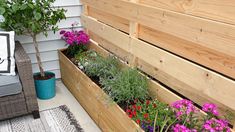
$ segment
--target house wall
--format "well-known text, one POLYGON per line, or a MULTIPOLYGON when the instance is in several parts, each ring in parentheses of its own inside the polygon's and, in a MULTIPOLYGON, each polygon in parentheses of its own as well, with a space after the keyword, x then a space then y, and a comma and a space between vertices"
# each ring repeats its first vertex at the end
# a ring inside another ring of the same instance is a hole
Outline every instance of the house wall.
MULTIPOLYGON (((60 39, 59 31, 54 34, 51 30, 48 33, 48 38, 41 34, 39 35, 38 36, 39 47, 43 64, 44 69, 47 71, 51 71, 55 73, 57 78, 61 78, 57 50, 65 47, 65 43, 64 41, 60 39)), ((58 6, 63 8, 67 10, 66 15, 67 19, 60 22, 58 25, 60 29, 67 29, 71 28, 71 24, 75 22, 80 23, 75 27, 79 29, 81 28, 80 18, 82 7, 80 0, 56 0, 55 4, 53 5, 58 6)), ((24 36, 17 36, 16 39, 20 41, 31 59, 32 63, 33 72, 38 72, 39 70, 36 59, 34 47, 32 43, 32 39, 30 37, 24 36)))

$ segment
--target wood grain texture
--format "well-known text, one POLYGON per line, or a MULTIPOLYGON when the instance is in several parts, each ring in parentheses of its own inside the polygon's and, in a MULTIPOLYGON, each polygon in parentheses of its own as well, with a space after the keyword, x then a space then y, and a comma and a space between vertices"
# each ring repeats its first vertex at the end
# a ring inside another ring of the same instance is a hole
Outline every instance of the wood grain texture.
POLYGON ((209 19, 226 23, 235 24, 235 2, 232 0, 140 0, 139 2, 143 4, 151 6, 174 11, 190 15, 192 15, 209 19))
POLYGON ((137 124, 134 123, 126 114, 122 109, 120 109, 118 105, 111 102, 110 101, 107 96, 98 85, 97 85, 87 76, 78 68, 60 51, 59 50, 60 61, 62 80, 66 86, 76 98, 79 102, 85 109, 96 123, 102 130, 103 131, 125 131, 132 132, 141 131, 137 124))
POLYGON ((99 34, 99 36, 107 41, 111 42, 112 43, 118 47, 122 49, 127 51, 129 49, 129 45, 130 39, 128 35, 119 31, 120 30, 113 28, 109 28, 111 27, 107 25, 100 22, 95 19, 91 18, 93 17, 88 17, 84 15, 82 15, 81 18, 82 18, 81 21, 84 27, 89 30, 96 34, 99 34))
POLYGON ((221 53, 205 47, 201 46, 197 44, 168 34, 157 30, 154 30, 145 26, 140 25, 139 28, 139 38, 140 38, 157 46, 172 52, 183 57, 214 70, 230 77, 235 78, 235 56, 231 56, 227 54, 221 53))
MULTIPOLYGON (((234 112, 235 108, 235 91, 234 93, 235 86, 235 82, 212 71, 206 69, 190 62, 174 55, 151 45, 135 38, 131 38, 128 48, 122 48, 133 55, 137 57, 137 66, 145 72, 157 79, 186 97, 201 105, 206 102, 211 102, 216 103, 219 107, 220 111, 224 113, 227 110, 234 112)), ((118 37, 120 41, 125 40, 129 36, 117 30, 112 29, 112 27, 106 25, 93 19, 83 16, 82 19, 83 22, 85 18, 86 23, 90 23, 88 27, 84 26, 93 31, 102 38, 106 39, 110 35, 114 34, 118 37), (101 33, 97 30, 92 30, 94 27, 102 27, 103 31, 108 31, 108 35, 101 33)), ((111 39, 111 44, 118 46, 122 43, 111 39)))
POLYGON ((85 3, 92 7, 108 12, 113 15, 125 18, 131 21, 135 21, 141 24, 146 26, 178 37, 195 43, 204 47, 206 47, 222 53, 232 55, 230 56, 235 56, 235 36, 234 38, 235 30, 235 26, 210 20, 183 14, 170 11, 159 8, 149 7, 151 6, 145 6, 142 4, 121 0, 98 0, 100 1, 92 0, 81 0, 85 3))
POLYGON ((130 62, 128 61, 132 59, 130 58, 133 57, 129 55, 131 54, 127 52, 127 51, 120 48, 116 46, 110 42, 109 42, 106 40, 102 38, 98 35, 94 33, 91 31, 89 31, 90 38, 99 44, 99 46, 103 47, 104 48, 109 51, 109 52, 114 54, 122 60, 126 62, 130 62))
POLYGON ((146 43, 139 40, 135 40, 132 47, 133 53, 138 59, 137 66, 142 70, 176 91, 200 105, 204 104, 206 102, 212 102, 218 105, 221 112, 225 114, 227 110, 229 110, 234 113, 235 107, 234 103, 235 99, 235 94, 234 90, 235 86, 235 82, 215 73, 196 65, 178 57, 146 43))
POLYGON ((127 19, 116 16, 114 16, 106 12, 104 12, 95 8, 89 7, 89 16, 91 16, 96 19, 116 28, 117 29, 118 29, 127 33, 129 33, 129 21, 127 19))

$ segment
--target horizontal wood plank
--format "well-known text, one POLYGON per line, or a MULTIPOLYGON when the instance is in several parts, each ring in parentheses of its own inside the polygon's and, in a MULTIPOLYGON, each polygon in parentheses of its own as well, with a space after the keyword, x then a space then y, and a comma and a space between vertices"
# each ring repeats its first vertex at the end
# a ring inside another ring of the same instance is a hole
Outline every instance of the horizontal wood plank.
POLYGON ((214 20, 235 25, 235 1, 233 0, 139 0, 139 3, 155 7, 157 7, 174 11, 182 13, 196 16, 214 20))
POLYGON ((182 39, 166 33, 156 30, 154 30, 145 26, 140 25, 139 28, 139 38, 140 38, 157 46, 172 52, 183 57, 202 65, 228 76, 232 78, 235 78, 235 56, 231 56, 227 54, 221 53, 208 48, 204 47, 192 42, 182 39))
POLYGON ((167 10, 162 9, 148 6, 145 6, 142 4, 121 0, 98 0, 100 1, 92 0, 82 0, 82 2, 94 8, 100 9, 100 10, 108 12, 113 15, 125 18, 131 21, 135 21, 141 24, 146 26, 178 37, 195 43, 204 47, 206 47, 222 53, 232 55, 230 56, 235 56, 235 36, 234 38, 235 30, 235 26, 210 20, 174 12, 167 10))
POLYGON ((114 27, 117 29, 118 29, 127 33, 129 32, 129 21, 126 19, 120 17, 114 16, 106 12, 101 11, 95 8, 89 7, 88 12, 89 16, 90 16, 100 21, 104 22, 104 23, 114 27))
MULTIPOLYGON (((123 49, 137 57, 137 66, 142 70, 165 84, 188 98, 201 105, 206 102, 212 102, 217 104, 222 112, 224 112, 229 109, 230 111, 234 112, 235 108, 235 93, 233 92, 235 88, 235 81, 231 80, 216 73, 199 66, 165 51, 151 45, 135 38, 131 38, 129 48, 123 48, 123 49)), ((93 31, 102 38, 107 39, 109 38, 109 36, 114 34, 119 37, 119 41, 111 39, 108 40, 116 46, 123 45, 123 40, 127 39, 128 35, 114 29, 113 28, 86 16, 82 16, 82 21, 86 21, 85 27, 89 29, 93 31), (95 28, 93 26, 97 27, 102 28, 105 33, 100 33, 99 29, 93 30, 95 28)))
POLYGON ((121 32, 118 30, 114 28, 109 28, 111 27, 105 24, 101 24, 95 19, 91 17, 88 17, 84 15, 82 15, 81 18, 82 18, 81 21, 84 27, 89 30, 95 33, 95 34, 99 34, 99 36, 114 44, 120 48, 124 50, 128 50, 129 49, 129 45, 130 38, 126 34, 121 32))
POLYGON ((220 75, 187 61, 169 53, 158 48, 150 45, 142 41, 135 39, 132 45, 133 54, 138 57, 137 64, 138 67, 145 72, 186 97, 201 105, 207 102, 212 102, 218 105, 220 110, 225 114, 228 109, 232 112, 235 112, 235 107, 234 103, 235 99, 235 93, 233 92, 235 87, 235 82, 220 75))
POLYGON ((122 49, 117 46, 116 46, 110 42, 109 42, 106 40, 102 38, 98 35, 94 33, 91 31, 89 31, 90 38, 99 44, 99 46, 103 47, 104 48, 110 52, 114 54, 122 60, 126 62, 130 62, 128 61, 131 60, 131 56, 130 55, 127 51, 122 49))

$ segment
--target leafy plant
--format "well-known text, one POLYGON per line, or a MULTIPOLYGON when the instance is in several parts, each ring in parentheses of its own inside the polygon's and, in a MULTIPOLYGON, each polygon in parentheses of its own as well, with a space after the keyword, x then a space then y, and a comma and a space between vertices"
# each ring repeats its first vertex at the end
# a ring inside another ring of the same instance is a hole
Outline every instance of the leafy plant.
POLYGON ((118 60, 114 57, 112 56, 106 57, 108 58, 104 58, 101 56, 96 54, 96 56, 91 57, 92 54, 88 56, 90 58, 88 59, 80 59, 82 64, 84 67, 85 71, 87 75, 92 77, 96 76, 99 77, 100 80, 104 80, 112 78, 120 71, 119 66, 118 60))
POLYGON ((126 111, 129 117, 133 119, 138 124, 142 127, 141 128, 147 132, 169 132, 167 131, 179 132, 230 132, 229 124, 227 120, 218 117, 219 113, 216 105, 209 103, 205 103, 202 108, 203 111, 207 113, 207 115, 198 115, 198 111, 199 112, 190 100, 183 99, 183 100, 176 101, 170 106, 156 100, 152 101, 147 100, 146 102, 136 100, 133 105, 130 105, 126 111))
POLYGON ((79 31, 75 30, 74 29, 74 24, 72 24, 72 28, 71 31, 67 31, 63 30, 60 31, 60 35, 62 35, 62 37, 61 38, 69 45, 67 49, 67 55, 73 57, 77 54, 80 54, 86 50, 87 50, 87 45, 89 41, 89 37, 88 34, 87 34, 82 30, 79 31))
POLYGON ((154 127, 155 125, 155 130, 161 132, 170 130, 172 125, 176 122, 176 118, 173 111, 170 107, 170 106, 157 100, 152 101, 148 100, 144 101, 144 102, 137 100, 136 99, 135 104, 129 106, 129 107, 126 111, 126 112, 130 118, 132 118, 138 124, 142 127, 141 128, 147 132, 152 132, 154 131, 154 127))
POLYGON ((125 103, 129 104, 135 100, 136 98, 141 100, 145 100, 148 96, 148 92, 147 90, 148 86, 146 77, 140 75, 137 69, 128 68, 126 69, 125 69, 111 79, 106 79, 101 81, 102 86, 103 84, 103 89, 108 92, 111 97, 115 102, 120 103, 125 103))
POLYGON ((48 35, 47 31, 51 29, 55 32, 56 31, 58 30, 58 26, 55 24, 61 20, 66 18, 64 12, 65 14, 65 9, 56 9, 50 5, 56 0, 10 0, 12 1, 6 0, 0 0, 0 15, 4 16, 5 21, 0 23, 0 28, 4 29, 8 31, 14 30, 18 35, 26 35, 32 37, 34 46, 36 51, 36 56, 38 64, 40 71, 40 75, 45 78, 45 73, 42 67, 42 65, 39 50, 38 48, 37 35, 42 32, 46 37, 48 35))

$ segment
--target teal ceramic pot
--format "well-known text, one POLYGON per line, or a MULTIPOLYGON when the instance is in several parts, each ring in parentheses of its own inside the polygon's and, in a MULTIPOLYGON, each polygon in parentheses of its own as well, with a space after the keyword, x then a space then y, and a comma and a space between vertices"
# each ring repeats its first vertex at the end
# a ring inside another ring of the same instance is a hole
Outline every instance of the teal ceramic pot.
POLYGON ((40 73, 35 73, 34 75, 34 79, 35 85, 37 96, 40 100, 41 99, 45 100, 50 99, 54 97, 56 92, 55 87, 55 74, 51 72, 45 72, 45 74, 48 78, 49 76, 49 78, 45 80, 39 79, 36 77, 40 75, 40 73))

